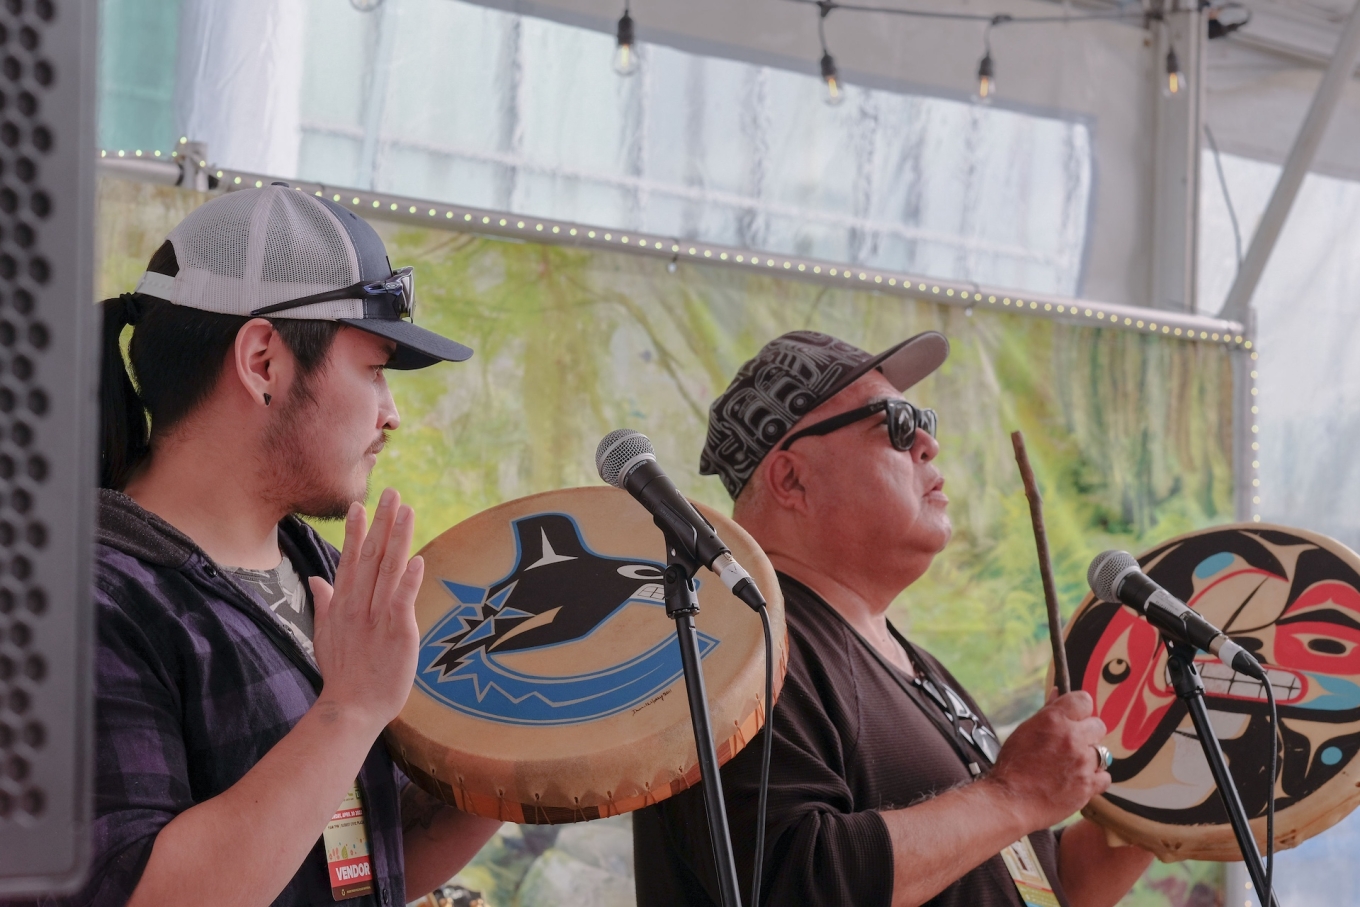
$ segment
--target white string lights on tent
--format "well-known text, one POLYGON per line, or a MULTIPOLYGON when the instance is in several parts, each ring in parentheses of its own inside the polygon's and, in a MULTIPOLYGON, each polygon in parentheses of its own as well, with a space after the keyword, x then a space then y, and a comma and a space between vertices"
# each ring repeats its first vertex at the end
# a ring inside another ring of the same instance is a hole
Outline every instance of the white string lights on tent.
MULTIPOLYGON (((1188 85, 1171 37, 1166 17, 1184 11, 1143 8, 1044 16, 1015 16, 1008 14, 959 13, 840 2, 836 0, 786 0, 790 2, 817 7, 818 14, 818 36, 822 53, 819 66, 822 80, 826 87, 825 101, 832 106, 841 103, 845 95, 844 84, 828 45, 825 33, 825 21, 834 10, 954 21, 986 23, 983 35, 984 52, 977 70, 977 89, 973 96, 983 102, 990 101, 996 94, 996 64, 992 56, 990 40, 992 29, 1003 25, 1060 24, 1088 21, 1143 21, 1145 28, 1159 22, 1166 31, 1167 51, 1163 76, 1159 77, 1162 93, 1169 97, 1181 94, 1188 85)), ((1207 34, 1210 39, 1225 37, 1250 22, 1250 11, 1234 0, 1206 9, 1207 34)), ((627 3, 618 24, 614 68, 621 75, 631 75, 638 67, 634 23, 627 3)))

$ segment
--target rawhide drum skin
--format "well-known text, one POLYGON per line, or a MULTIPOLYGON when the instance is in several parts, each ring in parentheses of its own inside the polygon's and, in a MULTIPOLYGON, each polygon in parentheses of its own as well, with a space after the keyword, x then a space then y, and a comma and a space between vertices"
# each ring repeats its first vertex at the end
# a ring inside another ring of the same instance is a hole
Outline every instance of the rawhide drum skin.
MULTIPOLYGON (((664 541, 648 512, 624 491, 604 486, 566 489, 514 500, 475 515, 436 538, 420 552, 427 564, 415 607, 421 638, 414 688, 403 710, 386 732, 389 747, 400 767, 428 792, 467 812, 517 823, 564 823, 617 815, 660 801, 698 782, 700 775, 674 623, 666 614, 663 595, 664 541)), ((719 761, 726 762, 749 742, 763 724, 765 664, 761 619, 728 591, 714 574, 699 570, 697 632, 719 761)), ((783 604, 775 574, 763 552, 737 523, 697 504, 768 599, 775 643, 775 691, 782 684, 787 654, 783 604)))
MULTIPOLYGON (((1221 526, 1172 539, 1138 557, 1142 571, 1253 654, 1265 668, 1277 700, 1284 744, 1275 740, 1263 684, 1233 671, 1208 654, 1197 657, 1210 717, 1260 846, 1264 849, 1267 799, 1272 789, 1276 798, 1276 847, 1291 848, 1343 819, 1360 799, 1360 557, 1339 542, 1309 531, 1257 523, 1221 526), (1270 746, 1279 746, 1279 772, 1272 786, 1268 773, 1270 746)), ((1110 729, 1103 742, 1113 755, 1111 789, 1090 803, 1083 813, 1122 839, 1154 852, 1161 860, 1240 860, 1240 854, 1189 716, 1167 680, 1167 653, 1157 631, 1131 609, 1087 596, 1067 626, 1065 640, 1073 683, 1093 696, 1096 712, 1110 729)))

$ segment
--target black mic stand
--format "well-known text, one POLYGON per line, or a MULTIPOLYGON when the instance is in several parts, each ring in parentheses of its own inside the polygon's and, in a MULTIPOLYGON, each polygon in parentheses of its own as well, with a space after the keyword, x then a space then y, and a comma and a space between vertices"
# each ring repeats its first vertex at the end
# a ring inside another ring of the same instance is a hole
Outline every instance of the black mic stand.
MULTIPOLYGON (((1195 648, 1163 637, 1169 655, 1168 674, 1176 694, 1187 706, 1204 753, 1256 892, 1263 907, 1280 907, 1272 891, 1267 890, 1265 868, 1256 844, 1236 786, 1210 723, 1204 696, 1205 690, 1198 672, 1194 665, 1195 648)), ((1275 779, 1271 778, 1272 794, 1275 779)))
POLYGON ((668 565, 664 575, 666 613, 675 623, 701 775, 704 799, 722 907, 741 907, 736 870, 703 676, 694 617, 699 608, 693 577, 699 566, 687 555, 684 546, 676 543, 666 528, 661 526, 667 545, 668 565))

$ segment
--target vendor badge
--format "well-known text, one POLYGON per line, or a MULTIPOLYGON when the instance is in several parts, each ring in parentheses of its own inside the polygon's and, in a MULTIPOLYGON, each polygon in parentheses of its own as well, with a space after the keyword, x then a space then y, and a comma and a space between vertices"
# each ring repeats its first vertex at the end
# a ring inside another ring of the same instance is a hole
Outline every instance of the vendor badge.
POLYGON ((1061 907, 1046 876, 1028 836, 1026 836, 1002 851, 1001 855, 1021 897, 1026 907, 1061 907))
POLYGON ((334 900, 340 901, 372 893, 374 889, 369 844, 362 801, 356 780, 325 829, 324 840, 331 887, 334 900))

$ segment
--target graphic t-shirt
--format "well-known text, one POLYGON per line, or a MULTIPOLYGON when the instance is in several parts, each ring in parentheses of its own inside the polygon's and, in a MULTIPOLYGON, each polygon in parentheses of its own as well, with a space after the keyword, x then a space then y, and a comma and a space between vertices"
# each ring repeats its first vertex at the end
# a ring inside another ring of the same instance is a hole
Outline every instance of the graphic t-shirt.
POLYGON ((313 607, 306 588, 289 559, 284 557, 278 567, 270 570, 260 570, 228 566, 224 568, 280 620, 310 657, 314 657, 313 641, 314 623, 313 607))

